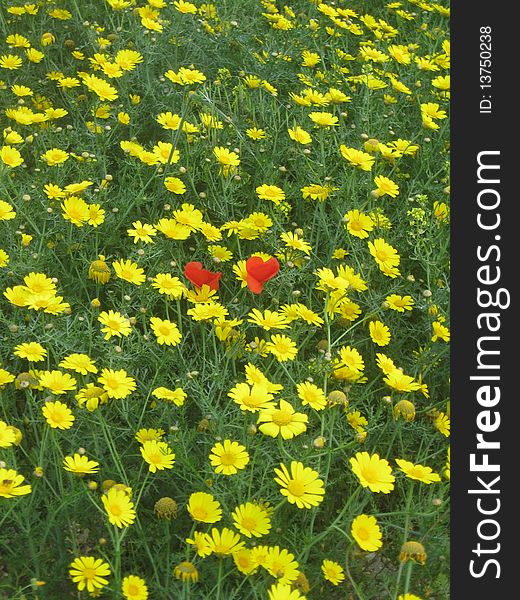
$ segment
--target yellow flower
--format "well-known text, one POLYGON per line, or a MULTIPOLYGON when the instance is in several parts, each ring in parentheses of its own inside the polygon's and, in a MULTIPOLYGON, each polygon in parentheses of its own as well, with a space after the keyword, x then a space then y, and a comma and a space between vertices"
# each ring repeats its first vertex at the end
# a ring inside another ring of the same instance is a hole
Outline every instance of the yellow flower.
POLYGON ((342 566, 338 563, 332 560, 324 559, 322 563, 321 568, 324 578, 329 581, 334 585, 339 585, 345 578, 344 570, 342 566))
POLYGON ((291 139, 303 145, 307 145, 312 142, 312 138, 310 134, 299 126, 294 127, 293 129, 289 128, 288 132, 291 139))
POLYGON ((98 283, 104 284, 108 282, 110 278, 111 274, 110 268, 105 261, 105 257, 100 254, 98 260, 93 261, 89 266, 88 277, 98 283))
POLYGON ((97 319, 104 327, 101 328, 101 332, 105 334, 104 339, 108 340, 115 336, 117 337, 128 336, 131 332, 131 327, 129 319, 125 317, 118 311, 114 311, 110 309, 109 311, 103 311, 99 314, 97 319))
POLYGON ((238 570, 245 575, 249 575, 256 572, 258 569, 258 565, 255 560, 251 549, 241 548, 241 549, 233 553, 233 560, 238 570))
POLYGON ((393 490, 395 478, 392 474, 391 467, 386 459, 381 459, 378 454, 371 455, 367 452, 358 452, 355 456, 349 459, 353 472, 358 478, 363 487, 367 487, 373 492, 377 493, 381 492, 387 494, 393 490))
POLYGON ((449 223, 450 219, 450 210, 447 204, 443 202, 434 201, 433 205, 434 211, 434 215, 437 220, 442 223, 449 223))
POLYGON ((148 588, 145 581, 141 578, 137 576, 133 575, 129 575, 124 577, 122 583, 122 591, 123 595, 126 600, 147 600, 149 596, 148 592, 148 588))
POLYGON ((125 370, 121 369, 116 371, 112 369, 104 368, 102 371, 98 381, 103 387, 107 393, 108 397, 117 399, 124 398, 131 394, 136 388, 136 383, 134 379, 127 374, 125 370))
POLYGON ((150 320, 151 328, 157 339, 157 343, 161 345, 165 344, 169 346, 175 346, 179 344, 182 338, 179 328, 176 324, 166 319, 161 319, 157 317, 151 317, 150 320))
POLYGON ((178 195, 183 195, 186 191, 186 187, 184 183, 179 178, 175 177, 167 177, 164 181, 164 185, 168 191, 178 195))
POLYGON ((318 126, 321 127, 328 128, 332 126, 339 126, 339 120, 336 116, 331 113, 327 112, 313 112, 309 114, 309 118, 318 126))
POLYGON ((101 559, 88 556, 82 556, 77 558, 70 564, 69 573, 73 581, 77 586, 80 592, 86 589, 91 595, 106 586, 110 582, 105 578, 111 575, 111 571, 109 565, 101 559))
POLYGON ((213 527, 208 535, 208 540, 210 551, 220 558, 229 555, 231 555, 238 551, 244 546, 244 542, 240 541, 240 536, 228 528, 224 527, 221 531, 213 527))
POLYGON ((309 467, 305 467, 302 462, 292 461, 290 467, 290 472, 282 462, 279 468, 274 469, 276 475, 275 482, 279 484, 281 494, 286 497, 291 504, 295 504, 299 508, 311 508, 320 504, 323 500, 325 492, 323 481, 319 478, 319 474, 309 467))
POLYGON ((391 338, 391 334, 389 328, 385 324, 380 321, 376 320, 370 322, 369 327, 370 336, 373 342, 379 346, 385 346, 389 344, 391 338))
POLYGON ((76 385, 76 380, 67 373, 63 373, 57 369, 52 371, 44 371, 40 377, 39 380, 40 385, 45 388, 50 390, 52 394, 58 395, 65 394, 67 391, 74 390, 76 385))
MULTIPOLYGON (((2 249, 0 249, 0 268, 6 267, 9 262, 9 255, 2 249)), ((32 240, 32 236, 28 236, 31 238, 32 240)))
POLYGON ((197 9, 196 5, 193 4, 184 0, 176 0, 173 4, 176 9, 180 12, 186 14, 197 14, 197 9))
POLYGON ((41 52, 34 48, 30 48, 25 51, 25 53, 29 61, 33 63, 40 63, 43 59, 45 55, 41 52))
POLYGON ((297 390, 298 396, 301 400, 304 406, 308 405, 315 410, 323 410, 327 405, 327 399, 323 390, 314 384, 309 382, 305 382, 297 384, 297 390))
POLYGON ((198 571, 194 564, 188 561, 183 561, 174 567, 174 574, 177 579, 181 579, 186 582, 192 582, 194 583, 198 581, 199 577, 198 571))
POLYGON ((63 150, 56 148, 52 148, 44 153, 40 158, 45 161, 49 166, 54 166, 59 165, 67 161, 69 157, 69 153, 63 150))
POLYGON ((246 129, 246 135, 250 138, 256 141, 257 140, 261 140, 266 138, 267 136, 266 131, 260 128, 254 127, 246 129))
POLYGON ((64 358, 59 364, 60 367, 72 370, 82 375, 86 375, 89 373, 97 373, 97 368, 93 360, 88 355, 80 353, 71 353, 64 358))
POLYGON ((351 534, 362 550, 370 552, 374 552, 382 547, 382 533, 375 517, 363 514, 356 517, 353 521, 351 527, 351 534))
POLYGON ((306 431, 306 424, 308 420, 308 416, 302 413, 297 413, 289 402, 281 399, 278 407, 269 408, 261 410, 257 422, 260 424, 259 429, 262 433, 271 437, 281 436, 284 440, 292 438, 306 431))
POLYGON ((80 407, 84 405, 89 412, 93 412, 98 408, 100 404, 105 404, 108 400, 108 395, 105 389, 89 382, 85 387, 79 390, 75 397, 80 407))
POLYGON ((245 447, 240 443, 226 439, 223 443, 218 443, 214 445, 209 456, 210 462, 215 469, 216 473, 221 473, 225 475, 233 475, 245 468, 249 461, 249 455, 245 447))
POLYGON ((42 46, 46 46, 50 45, 56 41, 56 40, 55 36, 51 33, 47 32, 41 35, 40 41, 42 45, 42 46))
POLYGON ((439 104, 435 103, 422 103, 420 107, 422 116, 432 119, 438 119, 440 120, 448 118, 446 112, 440 108, 439 104))
POLYGON ((57 401, 53 402, 49 401, 42 406, 42 412, 47 422, 52 428, 56 428, 64 430, 69 429, 73 424, 75 418, 70 409, 64 403, 57 401))
POLYGON ((450 342, 450 332, 448 328, 438 321, 432 322, 433 334, 431 341, 435 342, 436 340, 441 340, 445 342, 450 342))
POLYGON ((294 589, 288 584, 278 582, 273 584, 268 591, 268 600, 305 600, 307 596, 303 596, 298 589, 294 589))
POLYGON ((6 145, 1 147, 0 152, 0 160, 7 166, 11 168, 17 167, 24 163, 24 159, 18 150, 10 145, 6 145))
POLYGON ((135 263, 127 259, 127 260, 121 259, 112 263, 116 276, 121 279, 137 285, 141 285, 145 281, 146 277, 142 268, 141 268, 135 263))
POLYGON ((374 181, 377 187, 372 193, 376 197, 381 197, 385 195, 390 195, 393 199, 399 195, 399 188, 397 184, 389 178, 382 176, 375 176, 374 181))
POLYGON ((188 511, 193 520, 205 523, 214 523, 221 520, 222 511, 219 502, 215 500, 211 494, 204 492, 195 492, 190 495, 187 506, 188 511))
POLYGON ((396 249, 389 244, 382 238, 378 238, 373 241, 368 242, 369 253, 374 257, 377 264, 382 272, 386 275, 393 277, 399 275, 398 265, 400 264, 400 257, 396 249))
POLYGON ((30 48, 31 45, 28 39, 24 36, 20 34, 15 33, 7 36, 5 42, 10 46, 14 48, 30 48))
POLYGON ((75 196, 70 196, 64 200, 61 206, 63 213, 63 218, 76 226, 81 227, 87 222, 90 216, 89 210, 89 206, 81 197, 75 196))
POLYGON ((313 200, 325 201, 329 197, 330 193, 337 190, 337 188, 330 186, 323 186, 319 184, 310 184, 312 185, 302 187, 301 189, 302 195, 304 199, 310 198, 313 200))
POLYGON ((12 220, 16 217, 16 213, 12 205, 7 202, 3 200, 0 200, 0 221, 8 220, 12 220))
POLYGON ((248 322, 255 324, 266 331, 273 329, 284 329, 289 327, 288 322, 284 315, 275 311, 265 310, 263 313, 257 309, 253 309, 248 315, 248 322))
POLYGON ((263 184, 256 188, 256 192, 259 198, 272 201, 276 205, 280 204, 281 201, 285 199, 285 194, 283 190, 277 186, 273 185, 263 184))
POLYGON ((27 359, 30 362, 36 362, 43 361, 47 355, 47 351, 40 343, 32 341, 34 342, 21 343, 16 346, 13 353, 18 357, 27 359))
POLYGON ((343 217, 343 221, 346 225, 347 231, 352 235, 361 239, 367 238, 370 231, 372 231, 374 227, 374 223, 371 217, 363 213, 356 209, 354 209, 347 212, 343 217))
POLYGON ((168 273, 159 273, 152 281, 152 287, 156 288, 160 293, 166 295, 170 300, 179 299, 184 295, 186 288, 179 278, 173 276, 168 273))
POLYGON ((158 440, 149 440, 142 443, 141 454, 144 460, 148 463, 150 472, 155 473, 157 470, 172 469, 175 461, 175 455, 166 443, 158 440))
POLYGON ((13 469, 7 469, 0 466, 0 498, 11 498, 31 493, 32 489, 30 485, 21 485, 25 478, 13 469))
POLYGON ((91 204, 87 206, 88 210, 88 218, 87 223, 91 226, 96 227, 100 225, 104 222, 105 218, 105 212, 99 204, 91 204))
POLYGON ((252 384, 251 386, 246 383, 239 383, 232 388, 228 394, 240 407, 241 410, 253 412, 257 412, 264 408, 270 408, 274 406, 273 397, 272 393, 269 392, 265 384, 257 383, 252 384))
POLYGON ((400 370, 396 368, 387 374, 383 381, 390 387, 395 390, 399 392, 408 392, 415 391, 421 388, 420 384, 414 381, 413 377, 409 376, 405 374, 400 370))
POLYGON ((170 239, 179 240, 183 240, 187 239, 190 235, 192 230, 188 227, 179 223, 175 219, 170 219, 162 218, 155 226, 157 230, 170 239))
POLYGON ((411 296, 402 296, 395 294, 391 294, 384 299, 389 308, 398 312, 403 312, 406 310, 411 311, 414 305, 414 302, 411 296))
POLYGON ((63 462, 65 470, 80 476, 83 476, 87 474, 92 474, 98 472, 99 468, 99 463, 90 459, 85 455, 81 455, 76 453, 72 456, 66 456, 63 462))
POLYGON ((247 502, 236 507, 232 514, 233 522, 235 526, 241 534, 249 538, 253 537, 260 537, 268 534, 271 528, 271 522, 267 510, 259 504, 255 503, 247 502))
POLYGON ((117 90, 113 86, 103 79, 91 74, 85 74, 82 78, 83 83, 88 89, 96 94, 101 100, 108 101, 112 101, 118 98, 117 90))
POLYGON ((221 166, 222 172, 225 176, 236 171, 236 167, 240 164, 240 160, 238 154, 224 147, 215 147, 213 150, 213 154, 221 166))
POLYGON ((302 61, 301 66, 309 67, 313 67, 320 63, 320 56, 318 53, 307 51, 309 50, 304 50, 301 55, 302 57, 302 61))
POLYGON ((4 421, 0 420, 0 448, 5 448, 10 447, 16 443, 16 433, 14 427, 10 426, 4 421))
POLYGON ((370 171, 375 161, 374 157, 371 155, 362 151, 344 145, 340 145, 340 150, 343 157, 354 166, 359 168, 365 171, 370 171))
POLYGON ((270 341, 266 343, 265 348, 267 352, 269 352, 275 356, 279 362, 284 362, 288 360, 294 360, 298 352, 297 345, 292 339, 284 335, 276 334, 270 336, 270 341))
POLYGON ((427 484, 440 481, 440 476, 436 473, 433 472, 431 468, 418 464, 413 463, 402 459, 396 459, 396 463, 400 469, 402 471, 411 479, 417 480, 427 484))
POLYGON ((0 68, 11 70, 15 70, 21 67, 22 63, 22 59, 19 56, 11 54, 5 54, 0 57, 0 68))
POLYGON ((255 553, 255 559, 273 576, 277 578, 278 586, 289 584, 293 583, 299 576, 298 563, 295 559, 294 555, 285 549, 278 546, 274 546, 267 549, 267 555, 264 560, 262 556, 264 553, 260 546, 260 551, 255 553))
POLYGON ((136 515, 134 505, 130 499, 126 490, 113 486, 101 497, 102 502, 108 517, 109 523, 114 525, 120 528, 127 527, 135 521, 136 515))

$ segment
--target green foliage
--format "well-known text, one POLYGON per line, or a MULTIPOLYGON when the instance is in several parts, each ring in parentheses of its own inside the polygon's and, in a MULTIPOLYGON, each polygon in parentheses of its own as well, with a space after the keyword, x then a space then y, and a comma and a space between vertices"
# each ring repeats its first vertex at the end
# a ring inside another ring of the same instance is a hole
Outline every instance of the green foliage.
POLYGON ((217 0, 214 4, 197 4, 197 14, 183 13, 173 2, 133 2, 119 11, 116 1, 36 3, 37 14, 19 14, 11 0, 0 7, 0 122, 6 146, 18 149, 24 162, 14 167, 5 153, 0 164, 0 200, 10 204, 17 216, 0 222, 0 289, 0 420, 20 430, 22 441, 0 445, 0 468, 13 469, 31 485, 31 493, 12 498, 0 496, 0 598, 87 598, 69 578, 69 564, 78 556, 102 557, 113 571, 100 597, 121 598, 121 580, 131 574, 145 579, 151 598, 264 600, 277 579, 264 568, 246 576, 237 569, 232 556, 199 558, 186 539, 213 526, 193 521, 185 507, 192 492, 208 491, 221 503, 223 519, 214 526, 234 529, 231 513, 241 502, 269 502, 272 530, 266 537, 241 538, 248 549, 263 544, 288 549, 309 581, 308 598, 396 599, 407 593, 435 600, 448 598, 449 528, 448 433, 438 418, 449 414, 449 344, 434 337, 433 322, 449 326, 449 119, 436 115, 428 122, 426 102, 448 113, 450 95, 431 81, 449 74, 449 21, 442 3, 337 2, 328 4, 217 0), (245 378, 248 362, 284 390, 275 395, 308 417, 306 431, 292 439, 272 438, 260 432, 257 413, 241 409, 227 394, 245 378), (212 319, 195 321, 187 311, 197 306, 184 266, 198 260, 209 270, 222 272, 216 301, 237 321, 226 339, 212 319), (283 499, 273 469, 296 460, 318 472, 326 491, 322 504, 305 510, 283 499), (90 412, 75 397, 87 384, 98 384, 102 369, 124 370, 138 385, 126 398, 112 399, 90 412), (15 305, 7 290, 23 284, 28 273, 41 273, 54 280, 63 303, 57 311, 15 305), (171 239, 158 230, 150 245, 127 235, 137 221, 155 226, 182 210, 181 220, 194 216, 185 203, 192 204, 216 230, 194 225, 185 240, 171 239), (64 217, 63 198, 52 199, 43 186, 65 186, 86 181, 93 184, 76 195, 105 211, 99 223, 76 225, 64 217), (371 492, 353 473, 349 459, 363 451, 388 459, 396 480, 390 494, 371 492), (109 524, 101 499, 107 479, 130 487, 138 518, 126 529, 109 524), (175 458, 174 469, 149 472, 135 434, 142 429, 160 429, 175 458), (232 477, 216 473, 208 458, 214 444, 229 438, 246 446, 250 463, 232 477), (281 270, 254 295, 237 272, 255 252, 277 257, 281 270), (318 319, 314 324, 297 315, 283 330, 267 330, 248 320, 252 309, 290 314, 293 303, 303 303, 318 319), (376 553, 363 551, 351 534, 351 522, 360 514, 376 516, 384 545, 376 553), (301 402, 296 385, 310 380, 327 394, 343 391, 349 402, 317 410, 301 402), (105 340, 97 316, 112 309, 131 319, 131 335, 105 340), (76 418, 70 430, 52 429, 41 412, 45 401, 65 402, 76 418), (399 254, 398 275, 390 276, 381 269, 366 243, 382 238, 399 254), (388 385, 377 361, 382 352, 415 383, 407 392, 388 385), (60 395, 36 383, 44 371, 65 371, 76 379, 75 389, 60 395), (394 461, 398 458, 431 467, 442 479, 429 485, 406 477, 394 461), (174 321, 183 337, 179 345, 160 345, 150 323, 151 316, 174 321), (144 61, 112 78, 101 66, 128 48, 139 52, 144 61), (63 469, 64 457, 80 452, 99 463, 99 472, 80 477, 63 469), (170 273, 186 287, 181 299, 172 301, 150 284, 158 273, 170 273), (298 346, 295 360, 283 360, 264 349, 274 333, 288 336, 298 346), (112 263, 127 258, 143 269, 147 279, 139 286, 116 276, 112 263), (95 362, 98 373, 79 374, 58 365, 70 353, 85 353, 95 362), (429 555, 424 565, 399 561, 400 546, 409 539, 421 542, 429 555), (345 215, 354 209, 371 216, 373 227, 364 239, 349 232, 345 215), (362 368, 341 379, 336 373, 345 347, 355 348, 364 359, 362 368), (360 170, 341 156, 340 145, 370 153, 376 159, 370 171, 360 170), (82 82, 86 72, 105 80, 118 91, 115 100, 105 101, 82 82), (180 85, 163 76, 182 67, 196 69, 206 76, 202 83, 180 85), (306 87, 324 96, 335 88, 350 98, 336 102, 300 104, 306 87), (48 351, 42 362, 32 362, 14 353, 16 346, 35 341, 48 351), (336 587, 322 576, 322 560, 334 560, 345 569, 345 580, 336 587), (240 165, 226 176, 214 155, 217 146, 237 153, 240 165), (163 497, 172 497, 179 507, 175 519, 159 519, 153 507, 163 497), (40 123, 15 114, 26 107, 37 113, 60 108, 67 114, 40 123), (388 327, 392 341, 382 348, 371 339, 369 324, 378 320, 388 327), (90 266, 101 254, 112 272, 106 284, 92 280, 90 266), (400 187, 397 197, 374 194, 376 176, 386 176, 400 187), (173 571, 182 560, 195 563, 199 582, 183 582, 173 571), (187 393, 182 406, 153 397, 160 386, 187 393), (261 199, 256 189, 266 183, 286 192, 282 203, 261 199), (404 398, 415 404, 415 420, 394 417, 394 406, 404 398), (70 153, 63 164, 51 167, 40 157, 54 147, 70 153), (256 211, 272 222, 261 230, 236 224, 256 211), (393 311, 387 298, 393 294, 413 298, 413 310, 393 311), (150 163, 150 152, 159 141, 173 145, 163 162, 150 163), (313 185, 329 188, 326 200, 305 199, 301 189, 313 185), (163 129, 156 117, 168 111, 181 117, 178 129, 163 129), (287 131, 299 125, 313 136, 308 146, 292 140, 287 131), (13 35, 18 33, 45 56, 35 63, 13 35), (337 118, 337 125, 319 127, 308 116, 323 111, 337 118), (410 62, 399 62, 388 53, 391 45, 409 46, 410 62), (384 153, 399 139, 418 147, 416 153, 384 153), (337 268, 351 268, 367 285, 357 290, 337 268), (165 189, 165 177, 178 177, 187 189, 178 195, 165 189), (340 308, 345 293, 361 312, 350 319, 340 308), (289 232, 311 245, 308 253, 280 237, 289 232), (363 59, 363 47, 386 53, 386 62, 363 59), (233 254, 230 261, 215 260, 214 245, 224 246, 233 254), (302 66, 304 51, 318 54, 316 66, 302 66), (253 127, 265 130, 266 139, 253 140, 246 131, 253 127), (322 269, 332 269, 335 283, 327 289, 322 269), (8 54, 23 58, 20 68, 9 67, 8 54), (133 154, 120 147, 130 141, 141 146, 133 154), (221 128, 204 125, 205 114, 220 122, 221 128), (59 85, 65 77, 79 80, 71 89, 59 85), (367 422, 353 427, 356 410, 367 422), (55 37, 49 45, 42 44, 46 31, 55 37), (248 75, 258 78, 259 87, 248 85, 248 75), (175 148, 181 159, 168 165, 175 148), (398 79, 409 92, 391 86, 398 79), (12 88, 28 86, 30 96, 12 88))

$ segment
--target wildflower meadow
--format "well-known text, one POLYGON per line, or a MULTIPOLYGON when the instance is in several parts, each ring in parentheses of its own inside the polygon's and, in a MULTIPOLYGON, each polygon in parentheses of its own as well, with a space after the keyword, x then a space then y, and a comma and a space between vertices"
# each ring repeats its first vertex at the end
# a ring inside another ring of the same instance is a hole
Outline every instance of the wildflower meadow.
POLYGON ((252 600, 443 600, 449 598, 449 482, 450 476, 449 325, 449 115, 450 81, 449 1, 445 0, 293 0, 216 0, 204 3, 181 0, 2 0, 0 14, 0 599, 252 600))

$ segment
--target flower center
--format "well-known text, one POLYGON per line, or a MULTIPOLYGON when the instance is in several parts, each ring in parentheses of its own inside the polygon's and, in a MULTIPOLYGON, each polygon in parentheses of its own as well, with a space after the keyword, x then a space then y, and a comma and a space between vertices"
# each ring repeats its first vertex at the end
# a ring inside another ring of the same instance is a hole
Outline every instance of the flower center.
POLYGON ((280 410, 276 410, 272 416, 272 422, 279 426, 284 426, 289 424, 292 420, 292 414, 289 412, 280 410))
POLYGON ((195 519, 202 521, 207 518, 208 514, 208 511, 203 507, 194 507, 196 508, 192 509, 192 514, 195 519))
POLYGON ((110 513, 115 516, 120 516, 122 512, 122 510, 120 506, 118 505, 111 505, 110 508, 110 513))
POLYGON ((162 336, 168 336, 170 332, 169 326, 166 324, 162 324, 158 329, 162 336))
POLYGON ((220 460, 222 465, 227 466, 234 464, 235 460, 235 455, 231 453, 227 453, 225 452, 220 456, 220 460))
POLYGON ((304 495, 305 491, 305 487, 303 483, 301 481, 295 480, 290 480, 287 486, 288 491, 294 496, 300 497, 304 495))
POLYGON ((149 461, 154 464, 160 464, 162 461, 162 455, 159 453, 155 453, 153 454, 149 454, 148 457, 149 461))
POLYGON ((96 577, 96 573, 95 569, 91 568, 85 568, 83 571, 83 577, 88 580, 94 580, 96 577))
POLYGON ((362 473, 365 480, 370 483, 374 483, 378 481, 377 472, 372 466, 365 466, 362 473))
POLYGON ((243 528, 247 529, 247 530, 251 531, 255 529, 257 524, 255 519, 252 517, 244 517, 241 524, 243 528))

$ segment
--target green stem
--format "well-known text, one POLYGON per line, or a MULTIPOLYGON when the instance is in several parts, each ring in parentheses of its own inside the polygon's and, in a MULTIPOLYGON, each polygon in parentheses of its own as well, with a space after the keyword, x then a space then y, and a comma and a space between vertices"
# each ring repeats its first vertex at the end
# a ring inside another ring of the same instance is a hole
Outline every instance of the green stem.
MULTIPOLYGON (((405 522, 403 540, 404 544, 407 540, 409 531, 411 514, 410 513, 411 504, 413 496, 414 481, 411 481, 407 496, 405 512, 406 515, 405 522)), ((395 591, 393 596, 393 600, 397 599, 399 591, 399 586, 402 575, 404 564, 404 562, 400 562, 399 570, 398 571, 396 581, 395 591)))
POLYGON ((114 569, 115 589, 119 592, 121 585, 121 545, 122 537, 118 528, 114 525, 114 532, 113 536, 114 542, 114 569))
POLYGON ((223 562, 223 558, 219 558, 218 574, 217 585, 217 593, 216 600, 220 600, 221 596, 222 575, 223 562))
POLYGON ((345 559, 345 572, 349 581, 351 584, 356 594, 357 600, 365 600, 365 596, 361 593, 358 587, 353 578, 349 568, 349 559, 350 547, 347 551, 345 559))
POLYGON ((405 578, 404 590, 404 594, 407 594, 409 591, 413 566, 413 562, 409 561, 407 565, 407 568, 405 578))

